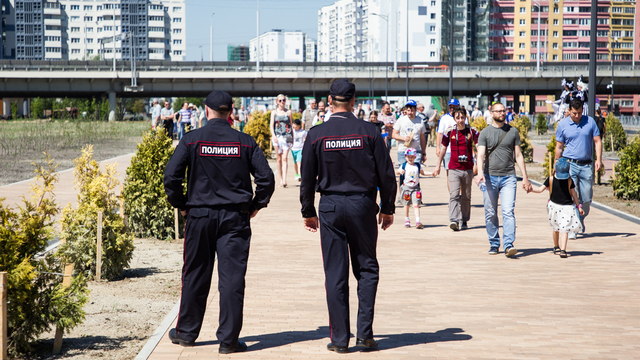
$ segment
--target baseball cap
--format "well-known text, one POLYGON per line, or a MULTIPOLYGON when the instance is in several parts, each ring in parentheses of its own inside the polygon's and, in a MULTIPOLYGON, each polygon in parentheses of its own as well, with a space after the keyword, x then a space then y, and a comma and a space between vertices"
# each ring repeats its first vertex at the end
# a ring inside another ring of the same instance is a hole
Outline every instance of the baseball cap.
POLYGON ((189 107, 194 107, 194 104, 193 103, 189 103, 188 106, 189 107))
POLYGON ((459 106, 460 104, 461 103, 457 100, 459 99, 450 99, 448 103, 449 106, 459 106))
POLYGON ((204 104, 214 111, 228 111, 232 109, 233 100, 231 96, 227 93, 223 91, 213 90, 207 97, 204 102, 204 104))
POLYGON ((561 157, 556 161, 555 166, 555 177, 560 180, 565 180, 569 178, 570 165, 566 158, 561 157))
POLYGON ((413 148, 407 148, 404 155, 407 156, 416 156, 417 153, 415 149, 413 148))
POLYGON ((405 106, 409 106, 416 107, 417 105, 417 103, 413 100, 409 100, 405 105, 405 106))
POLYGON ((356 88, 354 84, 350 82, 346 79, 338 79, 333 82, 330 88, 330 94, 333 99, 340 101, 349 101, 354 97, 356 88))

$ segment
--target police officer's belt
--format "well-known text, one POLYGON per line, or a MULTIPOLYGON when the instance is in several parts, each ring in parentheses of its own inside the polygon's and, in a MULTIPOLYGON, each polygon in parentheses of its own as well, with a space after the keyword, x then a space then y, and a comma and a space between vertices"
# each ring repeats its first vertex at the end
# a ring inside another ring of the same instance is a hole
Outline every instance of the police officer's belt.
POLYGON ((376 192, 371 191, 367 192, 338 192, 328 191, 324 191, 323 190, 322 195, 331 195, 350 196, 360 195, 369 196, 374 196, 376 192))

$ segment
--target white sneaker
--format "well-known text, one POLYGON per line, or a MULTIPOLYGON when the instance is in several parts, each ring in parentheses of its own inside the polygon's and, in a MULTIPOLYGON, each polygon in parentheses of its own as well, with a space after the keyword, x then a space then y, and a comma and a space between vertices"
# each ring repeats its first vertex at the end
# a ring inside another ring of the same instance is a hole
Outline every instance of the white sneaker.
POLYGON ((576 233, 572 232, 569 232, 568 239, 573 240, 575 240, 577 237, 576 233))

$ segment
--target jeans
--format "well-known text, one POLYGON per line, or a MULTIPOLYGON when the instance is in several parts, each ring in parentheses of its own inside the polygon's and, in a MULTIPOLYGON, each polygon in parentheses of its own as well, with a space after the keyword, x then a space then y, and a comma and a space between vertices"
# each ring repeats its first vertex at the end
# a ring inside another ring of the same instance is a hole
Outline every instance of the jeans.
POLYGON ((584 214, 579 217, 584 229, 584 218, 589 214, 591 201, 593 196, 593 186, 594 182, 593 173, 594 175, 593 164, 581 165, 571 162, 570 163, 570 175, 576 187, 576 192, 579 198, 584 214))
POLYGON ((500 248, 499 221, 497 213, 498 201, 498 197, 501 197, 501 205, 503 221, 503 249, 510 248, 515 240, 515 230, 516 226, 515 222, 514 209, 516 196, 517 180, 516 175, 500 176, 491 176, 485 173, 486 185, 487 188, 483 195, 485 215, 486 229, 489 239, 492 248, 500 248))
POLYGON ((180 136, 178 138, 180 141, 186 132, 186 126, 190 123, 184 122, 180 122, 179 127, 179 131, 178 135, 180 136))

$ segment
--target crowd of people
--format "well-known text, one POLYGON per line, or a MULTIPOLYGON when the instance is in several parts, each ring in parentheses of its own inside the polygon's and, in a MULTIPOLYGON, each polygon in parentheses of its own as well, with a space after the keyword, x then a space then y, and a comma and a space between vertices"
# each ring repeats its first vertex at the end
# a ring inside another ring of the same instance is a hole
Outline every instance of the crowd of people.
MULTIPOLYGON (((287 187, 288 153, 293 153, 296 180, 300 181, 300 198, 304 229, 313 232, 320 231, 331 339, 326 350, 342 353, 349 352, 350 324, 348 289, 349 263, 358 283, 358 313, 356 346, 374 349, 378 347, 372 328, 375 300, 379 278, 379 266, 376 256, 378 225, 383 232, 394 223, 395 201, 404 207, 405 227, 411 229, 410 208, 414 208, 415 228, 423 229, 419 208, 424 199, 419 176, 438 176, 444 165, 449 193, 449 227, 453 232, 469 229, 472 189, 474 182, 482 193, 490 256, 498 254, 501 246, 506 257, 515 257, 516 223, 514 211, 518 182, 515 167, 520 169, 522 188, 528 193, 541 193, 549 189, 547 208, 555 254, 566 259, 568 240, 584 232, 592 197, 593 174, 602 168, 602 144, 597 123, 583 112, 584 103, 577 97, 569 102, 569 115, 559 122, 556 133, 555 170, 543 184, 534 188, 528 178, 518 130, 508 124, 510 111, 499 101, 489 106, 491 124, 479 132, 468 124, 472 115, 455 99, 449 99, 447 113, 438 118, 435 108, 409 100, 395 115, 389 103, 383 103, 380 111, 355 105, 355 85, 343 78, 332 82, 327 104, 312 102, 299 119, 294 120, 285 95, 278 95, 276 109, 271 112, 269 129, 276 156, 276 171, 282 187, 287 187), (428 139, 435 140, 436 166, 430 175, 426 169, 428 139), (503 232, 500 238, 499 198, 503 232), (315 193, 322 195, 316 211, 315 193), (390 156, 393 146, 398 154, 390 156)), ((197 131, 185 131, 198 117, 186 102, 176 115, 168 102, 154 119, 155 125, 161 120, 168 131, 176 123, 181 139, 165 170, 164 186, 170 203, 186 217, 184 270, 180 314, 176 327, 168 332, 171 342, 192 347, 200 332, 215 259, 219 258, 220 308, 220 325, 217 332, 220 354, 247 351, 247 345, 238 339, 242 325, 245 276, 251 235, 250 220, 268 204, 277 180, 253 137, 239 131, 240 116, 232 118, 233 102, 228 93, 213 91, 205 101, 205 128, 200 119, 197 131), (183 194, 184 172, 188 171, 189 193, 183 194), (253 190, 251 176, 257 186, 253 190)))

